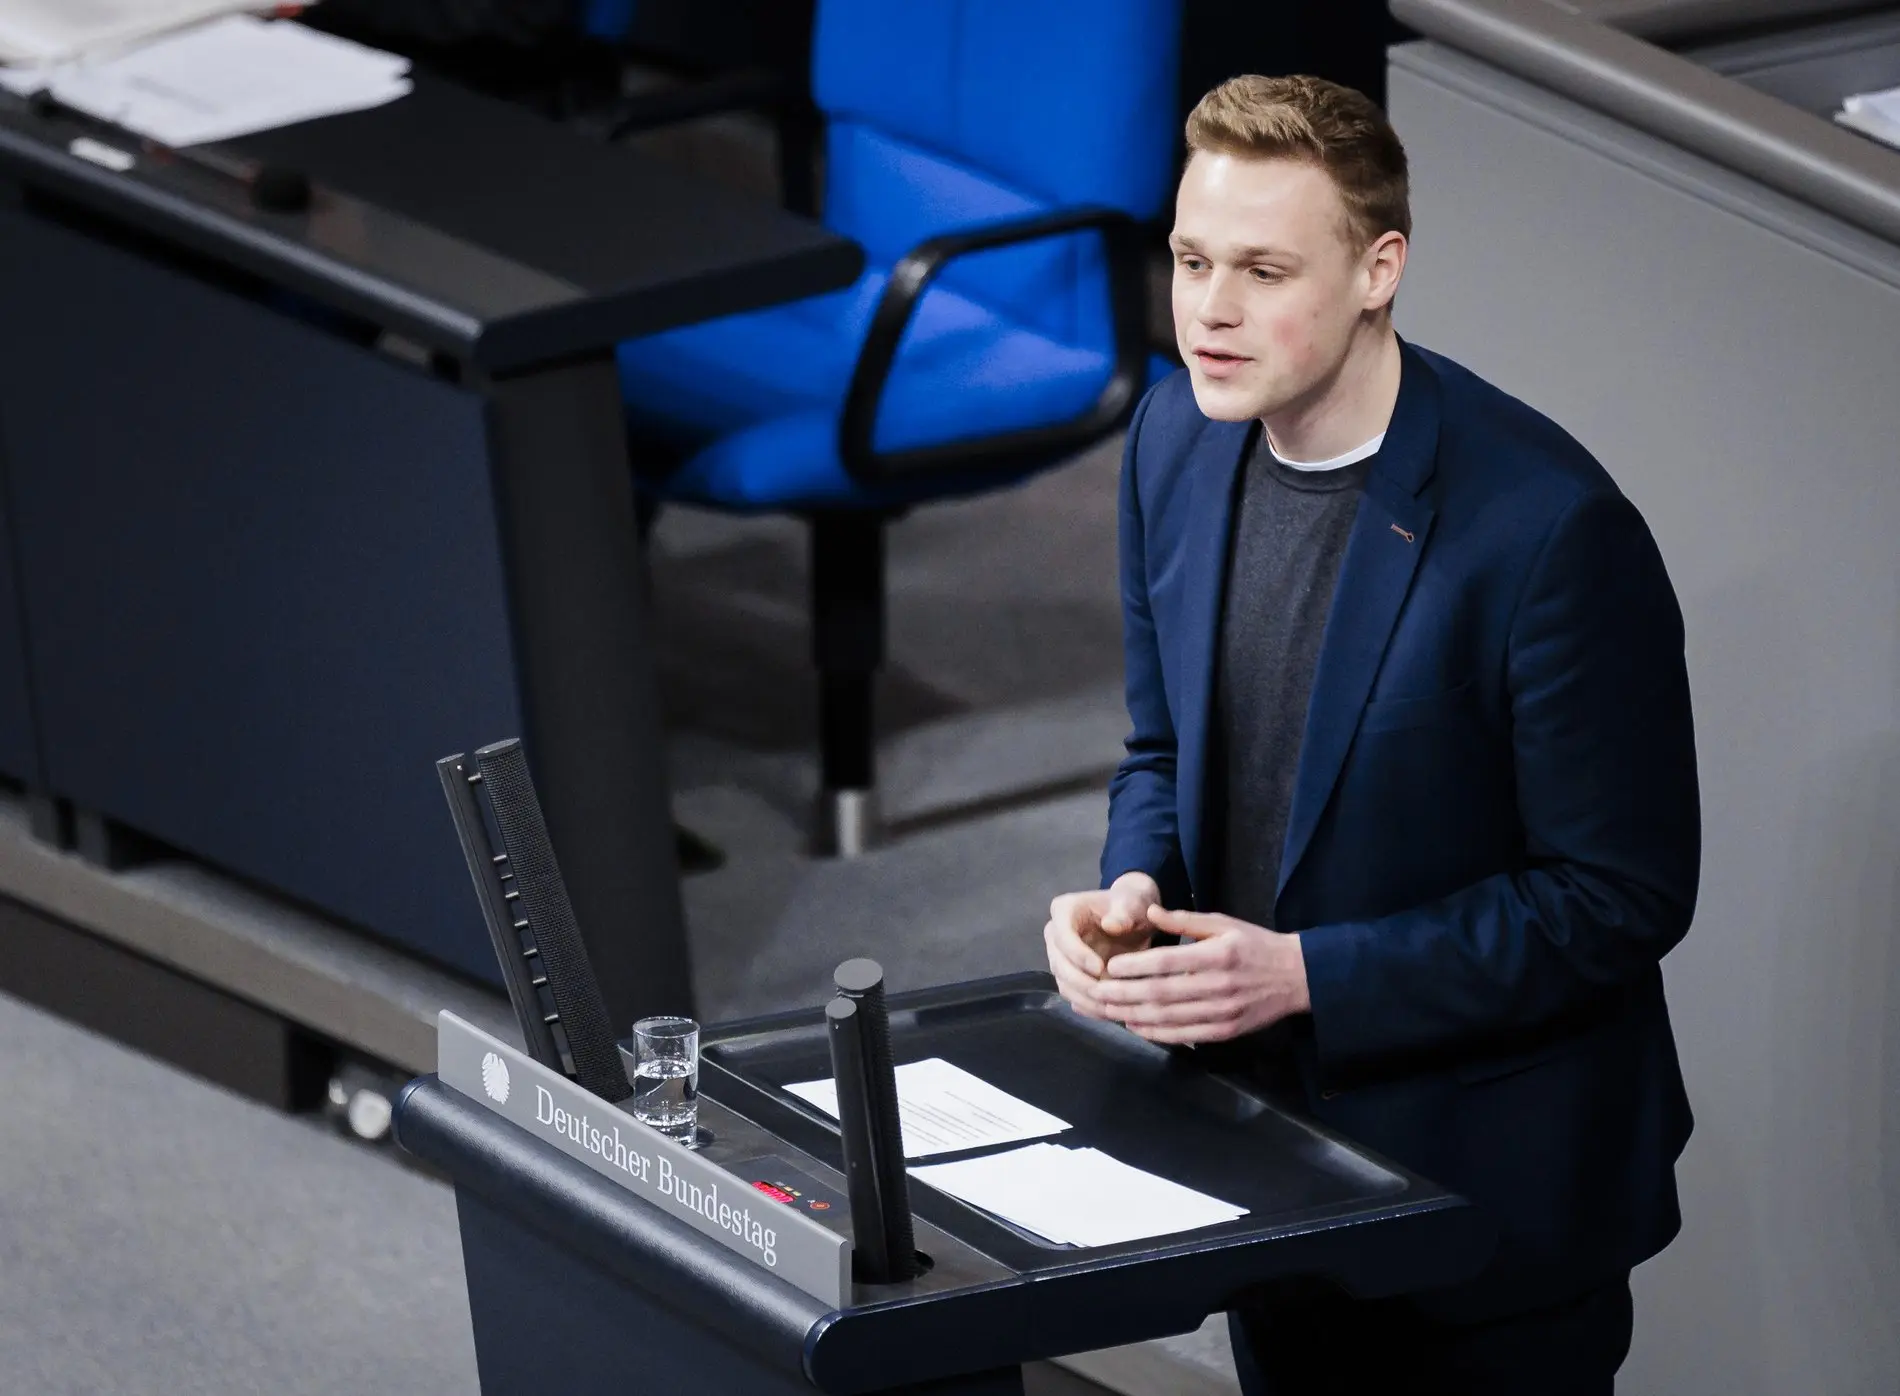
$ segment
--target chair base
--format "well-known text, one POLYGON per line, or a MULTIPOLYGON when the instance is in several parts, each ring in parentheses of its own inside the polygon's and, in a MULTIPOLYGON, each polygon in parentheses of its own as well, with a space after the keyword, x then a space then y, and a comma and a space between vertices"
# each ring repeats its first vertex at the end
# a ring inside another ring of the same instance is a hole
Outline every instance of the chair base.
POLYGON ((818 841, 821 851, 831 856, 846 859, 860 857, 876 844, 880 832, 876 795, 873 789, 839 789, 823 791, 819 797, 818 820, 818 841))
POLYGON ((842 858, 860 857, 876 840, 874 692, 875 676, 884 656, 885 608, 885 518, 872 512, 833 512, 814 515, 809 522, 813 647, 819 678, 821 782, 816 843, 820 852, 842 858))

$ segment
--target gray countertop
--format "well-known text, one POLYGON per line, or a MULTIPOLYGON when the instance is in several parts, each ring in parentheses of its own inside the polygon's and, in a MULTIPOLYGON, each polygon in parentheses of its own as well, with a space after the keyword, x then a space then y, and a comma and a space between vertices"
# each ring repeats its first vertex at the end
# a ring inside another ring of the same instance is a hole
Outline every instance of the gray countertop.
POLYGON ((1842 0, 1391 0, 1393 14, 1424 37, 1471 56, 1704 157, 1889 241, 1900 242, 1900 152, 1834 124, 1827 114, 1841 96, 1863 84, 1900 86, 1900 5, 1874 6, 1842 0), (1801 84, 1777 86, 1773 75, 1800 56, 1801 84), (1823 98, 1830 63, 1846 85, 1823 98))
POLYGON ((220 163, 272 167, 304 175, 312 190, 309 208, 282 212, 256 206, 243 181, 193 158, 149 150, 129 132, 0 93, 0 186, 15 184, 352 315, 498 374, 605 348, 621 339, 850 285, 864 265, 860 247, 825 227, 626 148, 589 139, 534 114, 424 75, 403 99, 382 107, 306 122, 206 148, 220 163), (103 168, 72 149, 79 136, 112 146, 129 162, 124 170, 103 168))

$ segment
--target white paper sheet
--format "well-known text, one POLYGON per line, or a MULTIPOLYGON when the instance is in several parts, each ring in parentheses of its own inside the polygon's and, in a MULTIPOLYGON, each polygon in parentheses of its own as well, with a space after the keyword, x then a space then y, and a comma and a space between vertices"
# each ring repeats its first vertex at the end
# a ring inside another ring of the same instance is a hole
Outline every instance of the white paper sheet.
POLYGON ((1843 100, 1843 110, 1835 115, 1835 121, 1894 146, 1900 146, 1900 87, 1877 92, 1850 95, 1843 100))
POLYGON ((112 58, 62 65, 51 72, 51 92, 60 102, 169 146, 188 146, 379 105, 408 93, 407 60, 286 21, 265 21, 238 14, 161 38, 112 58))
POLYGON ((1247 1214, 1247 1210, 1126 1164, 1099 1150, 1044 1143, 970 1160, 912 1168, 912 1176, 948 1194, 997 1215, 1047 1240, 1087 1247, 1107 1246, 1218 1225, 1247 1214))
POLYGON ((218 16, 248 10, 259 11, 271 8, 270 0, 0 0, 0 62, 47 63, 99 52, 218 16))
POLYGON ((27 96, 49 85, 51 78, 51 69, 38 66, 20 66, 16 67, 0 67, 0 88, 20 96, 27 96))
MULTIPOLYGON (((895 1072, 899 1101, 900 1125, 906 1158, 922 1157, 1038 1138, 1068 1129, 1070 1124, 1010 1095, 942 1058, 933 1058, 898 1066, 895 1072)), ((786 1086, 787 1090, 836 1118, 838 1113, 835 1083, 830 1078, 786 1086)))

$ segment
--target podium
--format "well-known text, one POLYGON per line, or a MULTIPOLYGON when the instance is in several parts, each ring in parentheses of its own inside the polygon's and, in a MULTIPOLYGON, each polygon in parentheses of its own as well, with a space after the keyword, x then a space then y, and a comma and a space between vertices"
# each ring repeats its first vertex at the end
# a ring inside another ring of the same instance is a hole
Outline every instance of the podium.
POLYGON ((1003 1396, 1022 1392, 1021 1363, 1190 1331, 1253 1285, 1323 1279, 1370 1298, 1465 1280, 1489 1258, 1490 1226, 1466 1201, 1280 1108, 1239 1081, 1201 1068, 1191 1050, 1167 1049, 1068 1011, 1049 976, 1037 972, 893 996, 888 1000, 895 1061, 942 1057, 1071 1124, 1055 1142, 1097 1149, 1248 1209, 1245 1217, 1214 1227, 1098 1249, 1053 1244, 911 1179, 916 1246, 929 1265, 917 1278, 885 1286, 855 1283, 848 1271, 849 1221, 836 1123, 784 1087, 830 1074, 823 1015, 818 1009, 707 1028, 702 1035, 699 1148, 687 1151, 554 1072, 444 1014, 440 1070, 407 1086, 395 1110, 398 1142, 454 1181, 483 1394, 705 1392, 736 1396, 805 1392, 1003 1396), (770 1265, 761 1259, 762 1226, 771 1228, 770 1265))

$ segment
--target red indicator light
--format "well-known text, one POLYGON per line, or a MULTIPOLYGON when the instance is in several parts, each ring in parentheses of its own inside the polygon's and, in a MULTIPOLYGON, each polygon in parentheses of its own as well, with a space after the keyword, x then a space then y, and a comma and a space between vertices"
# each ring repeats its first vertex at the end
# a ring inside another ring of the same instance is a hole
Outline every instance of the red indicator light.
POLYGON ((756 1180, 752 1183, 755 1188, 774 1200, 783 1203, 790 1203, 795 1200, 793 1195, 782 1188, 762 1180, 756 1180))

